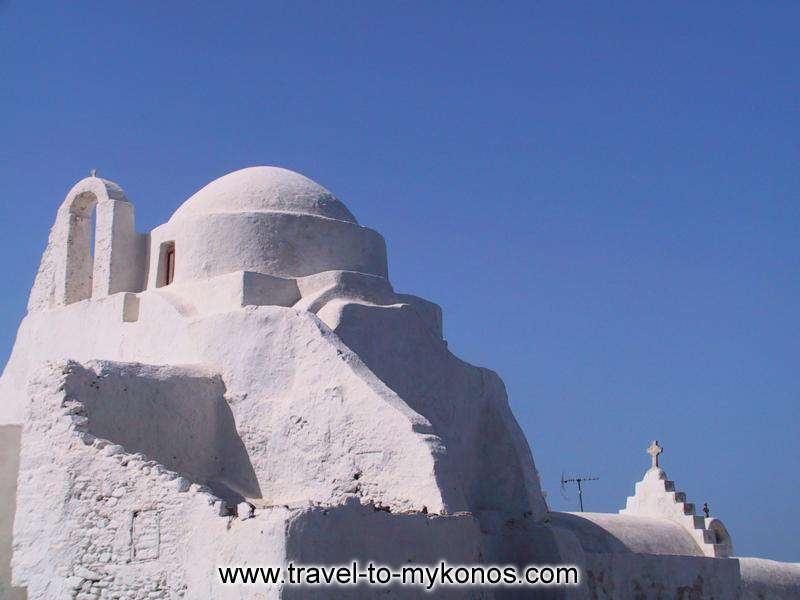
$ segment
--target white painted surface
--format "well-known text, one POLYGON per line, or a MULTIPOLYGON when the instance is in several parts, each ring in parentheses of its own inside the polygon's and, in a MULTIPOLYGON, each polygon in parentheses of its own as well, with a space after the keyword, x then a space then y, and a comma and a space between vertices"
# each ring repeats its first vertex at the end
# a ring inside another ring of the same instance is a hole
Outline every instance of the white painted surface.
POLYGON ((564 513, 552 512, 550 516, 552 524, 567 529, 577 536, 585 552, 596 554, 610 554, 631 553, 663 555, 703 556, 703 553, 691 535, 680 525, 664 518, 584 512, 578 513, 564 513))
POLYGON ((724 557, 732 555, 732 541, 723 523, 718 519, 708 519, 696 515, 694 503, 687 502, 685 493, 676 491, 675 482, 668 480, 665 471, 654 465, 645 474, 642 480, 635 485, 635 495, 627 499, 626 507, 618 512, 622 515, 631 515, 658 518, 671 521, 683 527, 706 556, 724 557))
POLYGON ((760 600, 764 599, 777 600, 794 600, 800 597, 800 564, 794 563, 790 564, 757 558, 739 558, 740 574, 742 582, 742 600, 760 600))
POLYGON ((242 169, 223 176, 211 182, 192 196, 177 209, 170 220, 175 221, 193 216, 233 212, 249 213, 258 212, 289 212, 309 214, 357 224, 356 220, 344 204, 326 189, 301 174, 279 167, 261 166, 242 169))
MULTIPOLYGON (((570 561, 592 570, 593 581, 567 595, 627 598, 642 586, 717 598, 774 589, 784 595, 799 581, 795 565, 748 563, 748 581, 738 579, 738 561, 706 558, 730 553, 730 547, 703 536, 730 536, 719 521, 695 518, 659 469, 648 473, 622 515, 562 515, 548 513, 529 446, 510 410, 500 376, 457 359, 442 338, 442 309, 425 299, 395 292, 387 277, 385 244, 379 234, 358 224, 343 204, 322 187, 296 173, 271 167, 241 170, 212 182, 181 206, 169 222, 144 235, 133 231, 133 208, 117 185, 91 176, 75 185, 59 210, 11 357, 0 381, 0 425, 23 425, 13 549, 13 576, 32 599, 95 598, 113 589, 119 598, 178 598, 299 598, 297 590, 226 590, 213 583, 216 564, 275 564, 291 559, 333 563, 352 555, 391 563, 434 560, 539 563, 570 561), (87 209, 97 204, 95 259, 87 263, 87 209), (162 248, 175 243, 175 279, 165 286, 162 248)), ((13 513, 13 494, 6 492, 1 509, 13 513)), ((474 598, 476 593, 461 589, 450 597, 474 598)), ((416 597, 408 591, 392 590, 389 597, 416 597)), ((498 590, 479 597, 514 597, 498 590)), ((341 597, 330 588, 317 597, 341 597)))

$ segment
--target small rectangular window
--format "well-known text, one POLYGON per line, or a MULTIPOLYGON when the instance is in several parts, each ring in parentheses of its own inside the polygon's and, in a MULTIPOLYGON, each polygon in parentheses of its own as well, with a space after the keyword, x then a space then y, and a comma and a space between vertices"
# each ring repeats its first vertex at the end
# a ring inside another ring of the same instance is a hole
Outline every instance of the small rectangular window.
POLYGON ((166 257, 166 270, 165 285, 169 285, 174 279, 175 255, 175 250, 173 245, 167 250, 166 257))
POLYGON ((174 281, 175 271, 175 243, 171 241, 160 244, 158 270, 156 283, 156 287, 162 287, 170 284, 174 281))

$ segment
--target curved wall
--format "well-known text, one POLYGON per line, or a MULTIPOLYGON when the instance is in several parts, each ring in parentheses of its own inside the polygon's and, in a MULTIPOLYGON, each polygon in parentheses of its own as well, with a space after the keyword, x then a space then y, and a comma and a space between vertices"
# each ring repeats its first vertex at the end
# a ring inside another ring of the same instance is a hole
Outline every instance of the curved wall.
POLYGON ((162 243, 175 242, 175 265, 174 282, 185 282, 237 271, 251 271, 285 277, 300 277, 331 270, 347 270, 387 277, 386 247, 382 236, 373 230, 347 222, 310 215, 275 212, 256 212, 252 213, 224 213, 183 218, 156 228, 151 233, 150 262, 148 288, 157 287, 160 264, 163 260, 162 243))
POLYGON ((703 552, 690 535, 681 525, 664 518, 644 517, 640 516, 585 512, 579 513, 550 512, 551 524, 569 530, 575 534, 585 552, 596 554, 622 554, 635 553, 653 555, 703 556, 703 552))

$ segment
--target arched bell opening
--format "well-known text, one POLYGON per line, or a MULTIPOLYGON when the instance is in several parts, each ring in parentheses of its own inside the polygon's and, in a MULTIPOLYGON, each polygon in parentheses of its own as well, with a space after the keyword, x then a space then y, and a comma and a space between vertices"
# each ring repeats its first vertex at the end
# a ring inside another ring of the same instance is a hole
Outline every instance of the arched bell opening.
POLYGON ((64 304, 69 304, 91 298, 92 294, 95 250, 96 209, 98 201, 96 195, 91 192, 84 192, 74 197, 69 207, 66 240, 66 252, 64 286, 64 304))

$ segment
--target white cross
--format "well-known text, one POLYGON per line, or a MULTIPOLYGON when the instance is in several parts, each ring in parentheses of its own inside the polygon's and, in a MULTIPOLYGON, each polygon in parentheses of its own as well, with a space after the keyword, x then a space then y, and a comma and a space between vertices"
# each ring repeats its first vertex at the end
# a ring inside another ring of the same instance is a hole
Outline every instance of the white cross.
POLYGON ((659 445, 657 440, 654 440, 648 449, 647 448, 647 453, 651 456, 652 460, 652 468, 659 468, 659 455, 663 452, 663 448, 659 445))

